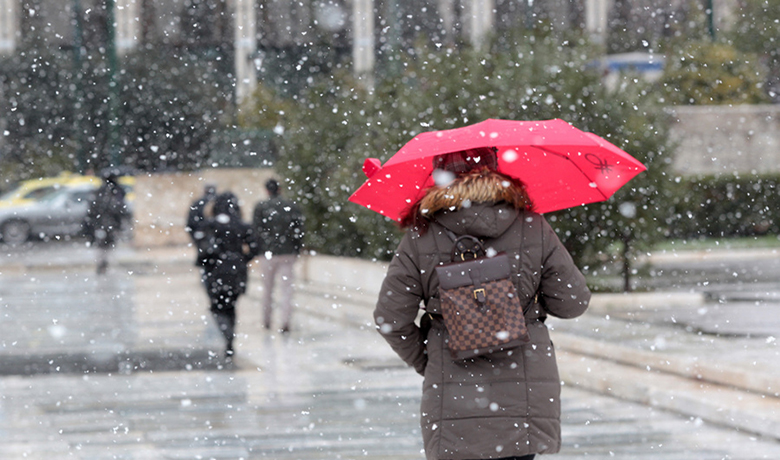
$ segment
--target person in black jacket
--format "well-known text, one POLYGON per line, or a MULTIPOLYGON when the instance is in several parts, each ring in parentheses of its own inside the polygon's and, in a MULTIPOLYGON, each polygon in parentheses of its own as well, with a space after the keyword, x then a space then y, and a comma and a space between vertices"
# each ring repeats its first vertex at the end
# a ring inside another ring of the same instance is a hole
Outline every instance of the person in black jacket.
POLYGON ((225 356, 231 360, 234 353, 233 342, 235 335, 236 313, 236 303, 239 297, 246 292, 248 264, 257 254, 258 247, 251 226, 243 222, 237 197, 228 191, 214 197, 210 213, 204 212, 209 203, 206 199, 202 204, 192 208, 190 214, 191 220, 188 225, 198 248, 197 264, 201 267, 202 280, 210 301, 210 310, 226 342, 225 356))
POLYGON ((208 241, 204 238, 203 227, 198 224, 205 220, 204 211, 205 206, 216 197, 216 187, 211 184, 207 184, 204 188, 203 195, 191 203, 188 215, 185 230, 189 235, 197 252, 197 257, 195 263, 196 266, 202 266, 202 257, 206 254, 208 241), (200 230, 195 232, 195 227, 200 230))
POLYGON ((279 278, 280 290, 280 305, 282 314, 281 329, 283 333, 289 332, 292 312, 293 266, 302 249, 304 232, 304 216, 296 204, 280 196, 278 181, 271 179, 266 182, 269 199, 256 204, 253 216, 253 226, 258 236, 261 250, 265 256, 261 266, 261 275, 264 283, 263 298, 263 312, 264 328, 271 329, 273 293, 275 281, 279 278))
POLYGON ((90 243, 99 249, 99 254, 96 273, 101 274, 105 273, 108 267, 108 252, 116 246, 116 235, 121 231, 123 223, 129 214, 125 198, 125 190, 118 182, 119 176, 116 171, 110 170, 103 173, 104 182, 96 192, 94 198, 91 202, 84 223, 84 231, 90 243))

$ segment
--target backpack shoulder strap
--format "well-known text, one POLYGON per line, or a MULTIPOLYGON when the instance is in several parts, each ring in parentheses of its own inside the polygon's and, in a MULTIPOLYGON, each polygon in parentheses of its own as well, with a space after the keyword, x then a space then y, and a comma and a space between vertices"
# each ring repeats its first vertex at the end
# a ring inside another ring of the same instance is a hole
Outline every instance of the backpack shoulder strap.
POLYGON ((450 256, 452 262, 464 261, 470 259, 475 259, 485 257, 486 253, 484 246, 481 240, 471 235, 457 235, 451 230, 445 227, 443 227, 445 233, 454 243, 450 256))

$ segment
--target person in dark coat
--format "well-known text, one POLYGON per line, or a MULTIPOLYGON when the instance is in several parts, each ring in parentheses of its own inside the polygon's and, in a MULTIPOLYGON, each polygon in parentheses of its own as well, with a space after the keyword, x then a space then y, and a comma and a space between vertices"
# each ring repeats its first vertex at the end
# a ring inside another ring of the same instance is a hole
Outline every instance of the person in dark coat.
POLYGON ((302 250, 304 233, 304 216, 296 204, 280 195, 278 182, 274 179, 269 179, 265 184, 270 198, 256 205, 253 215, 253 226, 260 241, 261 250, 265 256, 261 262, 261 275, 264 287, 263 296, 263 319, 266 330, 271 328, 273 305, 273 290, 278 279, 280 289, 281 331, 285 333, 289 332, 292 313, 292 301, 294 277, 294 264, 302 250))
POLYGON ((203 227, 198 225, 205 219, 204 213, 205 205, 216 197, 216 187, 211 184, 207 184, 204 188, 203 195, 191 203, 188 214, 185 230, 190 237, 197 252, 197 257, 195 263, 196 266, 203 266, 202 258, 205 257, 208 247, 209 241, 204 236, 203 231, 203 227), (199 228, 199 232, 195 232, 195 228, 199 228))
POLYGON ((97 274, 104 274, 108 267, 108 252, 115 247, 117 236, 122 229, 123 222, 127 219, 129 213, 125 199, 125 191, 118 181, 119 175, 110 169, 103 174, 104 182, 97 190, 93 199, 90 204, 84 223, 84 230, 89 242, 98 248, 99 252, 97 267, 97 274))
POLYGON ((243 222, 237 197, 228 191, 215 196, 211 205, 211 213, 204 211, 210 201, 205 200, 189 215, 194 218, 189 223, 193 238, 198 240, 196 246, 200 249, 197 256, 197 263, 201 268, 202 280, 210 301, 210 310, 226 342, 225 356, 231 360, 234 353, 233 342, 235 335, 236 313, 236 303, 239 297, 246 292, 248 273, 247 265, 257 254, 257 245, 251 226, 243 222))
POLYGON ((421 424, 427 460, 498 459, 532 459, 537 454, 551 454, 560 450, 560 382, 554 350, 545 322, 548 315, 570 319, 582 314, 588 306, 590 294, 584 277, 544 217, 533 212, 521 182, 498 173, 495 154, 491 150, 479 149, 436 157, 433 165, 454 179, 450 183, 432 187, 410 211, 403 222, 408 228, 389 266, 374 313, 377 328, 398 355, 424 377, 421 411, 421 424), (504 252, 509 255, 514 282, 524 309, 530 342, 515 348, 468 359, 452 359, 447 346, 449 335, 439 311, 437 265, 450 262, 453 243, 446 230, 459 235, 468 234, 481 239, 488 252, 504 252), (415 322, 422 302, 429 313, 423 314, 420 326, 415 322))

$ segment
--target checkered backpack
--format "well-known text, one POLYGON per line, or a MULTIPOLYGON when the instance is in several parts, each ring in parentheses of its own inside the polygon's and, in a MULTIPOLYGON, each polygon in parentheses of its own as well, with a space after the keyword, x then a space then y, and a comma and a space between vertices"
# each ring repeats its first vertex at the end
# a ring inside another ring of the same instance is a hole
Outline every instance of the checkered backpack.
POLYGON ((446 231, 455 242, 451 256, 453 262, 436 267, 439 283, 439 295, 443 319, 449 334, 448 347, 453 358, 458 359, 470 358, 516 347, 530 341, 520 300, 514 284, 511 279, 511 267, 508 256, 503 252, 488 258, 482 244, 476 237, 468 235, 457 237, 452 232, 446 231))

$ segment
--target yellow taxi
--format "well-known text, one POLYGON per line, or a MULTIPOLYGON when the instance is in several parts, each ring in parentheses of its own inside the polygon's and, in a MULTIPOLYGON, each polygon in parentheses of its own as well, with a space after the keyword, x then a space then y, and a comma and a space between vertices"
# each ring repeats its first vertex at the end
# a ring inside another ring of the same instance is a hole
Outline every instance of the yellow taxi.
MULTIPOLYGON (((0 195, 0 207, 15 206, 32 202, 40 199, 61 188, 70 186, 75 187, 89 184, 94 185, 95 189, 99 188, 102 183, 101 179, 93 175, 81 175, 69 172, 63 172, 57 176, 27 180, 20 182, 16 186, 0 195)), ((123 176, 118 180, 126 192, 126 200, 130 203, 133 201, 134 195, 133 191, 135 183, 135 178, 131 176, 123 176)))
MULTIPOLYGON (((6 244, 15 245, 21 244, 33 238, 42 238, 55 235, 74 236, 81 234, 82 226, 95 192, 103 182, 100 178, 93 176, 86 176, 70 173, 63 173, 57 176, 24 181, 0 196, 0 240, 6 244)), ((132 202, 135 178, 130 176, 121 176, 118 181, 126 191, 126 201, 129 212, 132 216, 132 202)))

